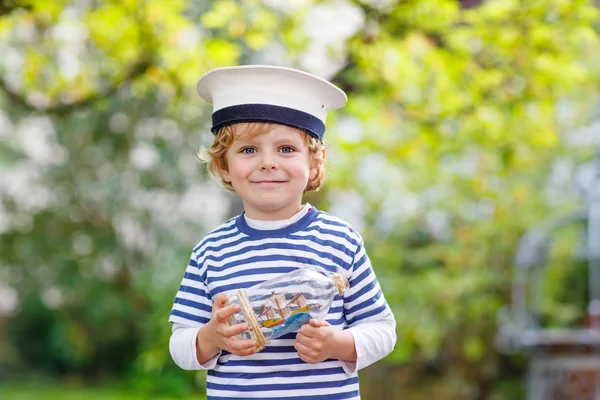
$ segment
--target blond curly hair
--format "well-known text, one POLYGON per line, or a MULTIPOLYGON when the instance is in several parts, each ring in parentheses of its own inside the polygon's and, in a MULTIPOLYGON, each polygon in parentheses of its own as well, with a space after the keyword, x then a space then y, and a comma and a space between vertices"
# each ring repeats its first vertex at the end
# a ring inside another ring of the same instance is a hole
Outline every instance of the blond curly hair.
MULTIPOLYGON (((271 131, 276 125, 272 123, 252 122, 248 123, 239 123, 228 125, 218 130, 215 134, 214 140, 212 144, 209 148, 203 147, 198 151, 198 160, 207 165, 208 172, 228 190, 234 191, 233 186, 223 178, 222 171, 228 171, 228 165, 226 157, 227 152, 237 138, 244 137, 253 137, 271 131)), ((306 193, 319 190, 322 186, 325 180, 325 161, 326 147, 324 142, 318 140, 306 133, 304 134, 305 142, 308 146, 309 154, 318 164, 316 173, 310 178, 304 191, 306 193)))

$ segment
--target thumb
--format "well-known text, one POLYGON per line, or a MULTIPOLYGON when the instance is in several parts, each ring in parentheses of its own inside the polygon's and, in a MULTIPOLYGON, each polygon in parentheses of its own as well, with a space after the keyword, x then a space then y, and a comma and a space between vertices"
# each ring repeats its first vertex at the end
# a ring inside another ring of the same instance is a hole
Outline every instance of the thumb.
POLYGON ((319 328, 318 327, 330 326, 328 325, 330 325, 327 321, 323 320, 315 319, 311 319, 309 322, 311 326, 319 328))

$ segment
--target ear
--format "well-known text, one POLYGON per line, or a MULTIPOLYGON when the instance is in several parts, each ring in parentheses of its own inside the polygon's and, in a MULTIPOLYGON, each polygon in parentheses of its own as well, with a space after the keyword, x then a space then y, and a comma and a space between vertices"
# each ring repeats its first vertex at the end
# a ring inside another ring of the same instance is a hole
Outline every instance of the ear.
POLYGON ((223 180, 228 183, 231 183, 231 178, 226 164, 226 160, 221 159, 217 164, 218 171, 223 180))
POLYGON ((230 173, 226 170, 224 169, 220 169, 219 172, 223 180, 228 183, 231 183, 230 173))
POLYGON ((326 157, 326 148, 323 146, 317 153, 312 156, 311 160, 310 179, 314 179, 314 177, 321 166, 325 163, 326 157))

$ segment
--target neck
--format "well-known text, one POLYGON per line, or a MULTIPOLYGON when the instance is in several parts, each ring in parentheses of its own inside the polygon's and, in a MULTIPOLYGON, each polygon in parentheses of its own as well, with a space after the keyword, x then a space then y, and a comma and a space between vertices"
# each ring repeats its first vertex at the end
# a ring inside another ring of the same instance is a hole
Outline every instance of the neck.
POLYGON ((272 209, 270 210, 258 209, 244 203, 244 210, 246 217, 256 220, 269 221, 276 221, 289 219, 299 212, 303 208, 301 202, 279 209, 272 209))

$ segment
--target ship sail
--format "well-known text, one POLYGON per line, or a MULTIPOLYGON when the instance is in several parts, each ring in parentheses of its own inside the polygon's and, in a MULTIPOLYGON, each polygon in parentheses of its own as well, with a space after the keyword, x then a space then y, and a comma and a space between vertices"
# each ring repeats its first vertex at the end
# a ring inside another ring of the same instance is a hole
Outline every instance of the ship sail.
POLYGON ((286 303, 285 296, 282 294, 275 294, 275 292, 272 292, 272 297, 269 299, 274 308, 277 312, 281 318, 285 319, 291 316, 292 312, 290 308, 286 303))

